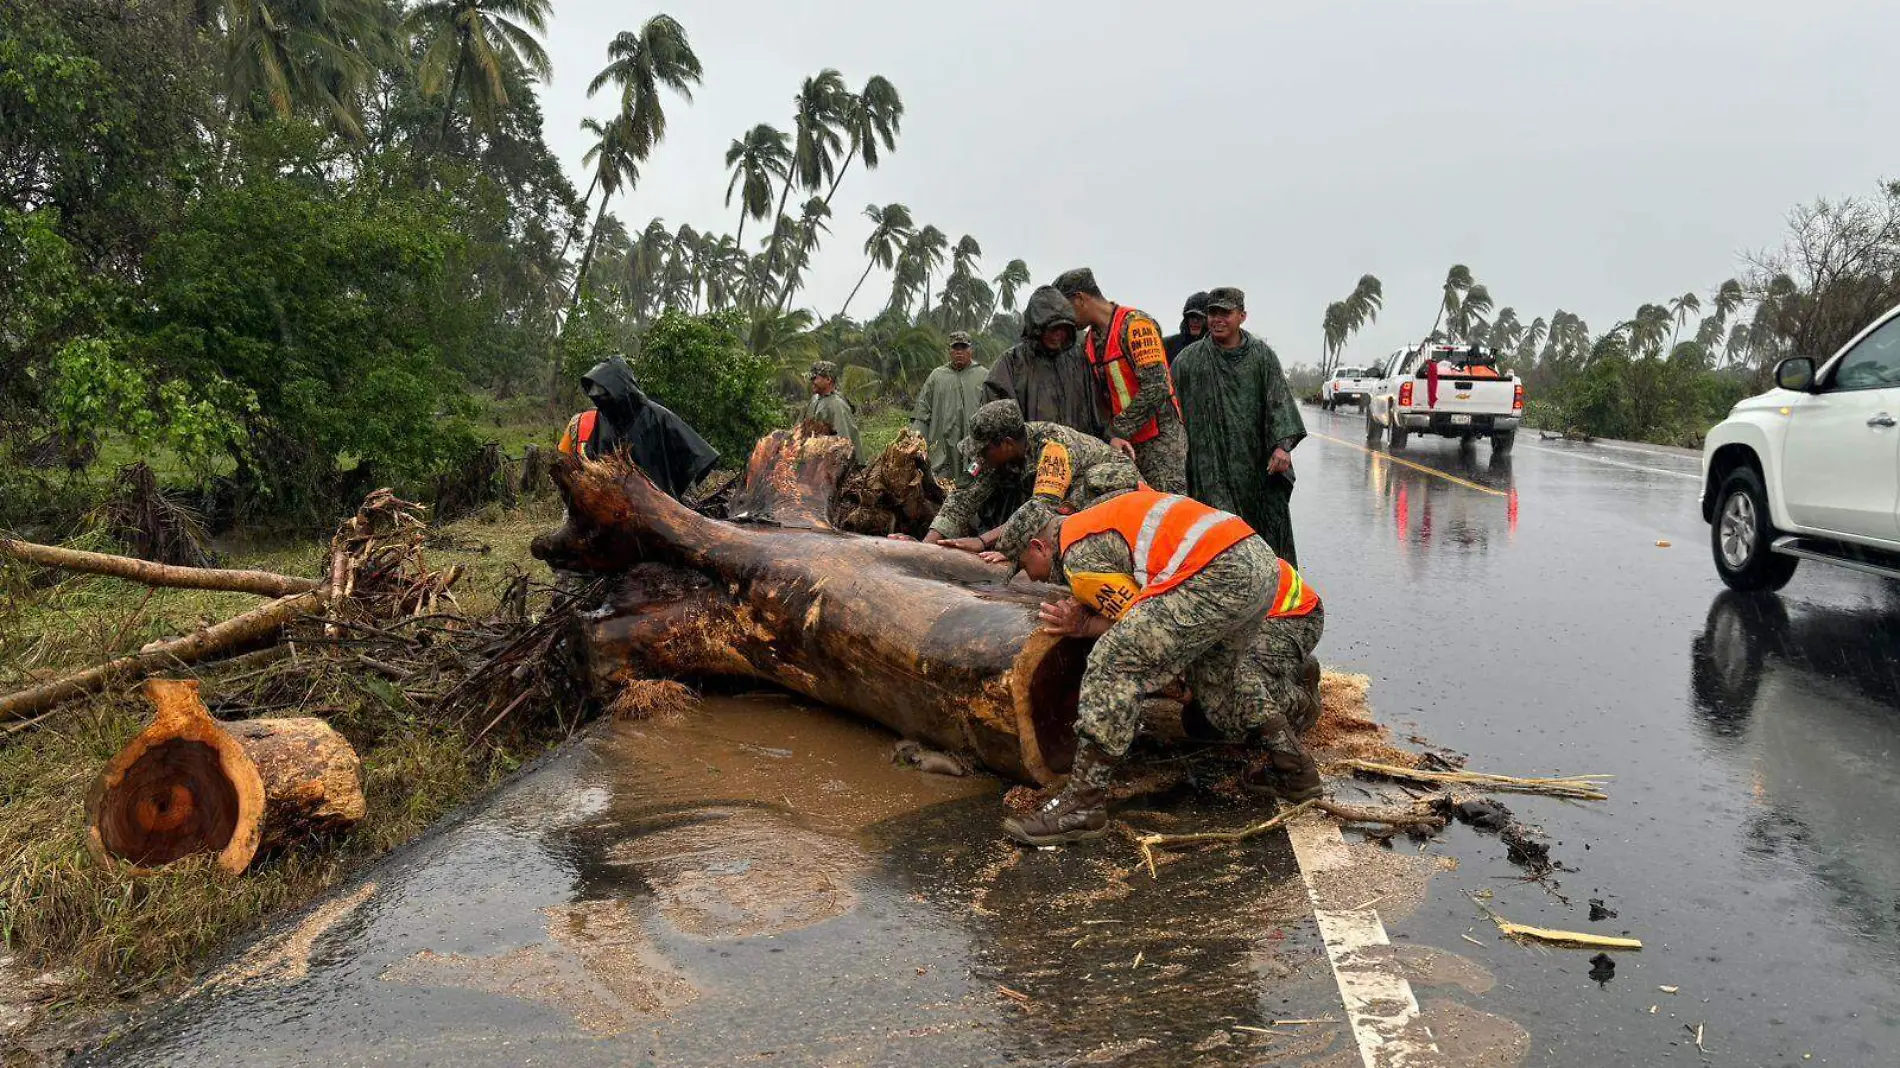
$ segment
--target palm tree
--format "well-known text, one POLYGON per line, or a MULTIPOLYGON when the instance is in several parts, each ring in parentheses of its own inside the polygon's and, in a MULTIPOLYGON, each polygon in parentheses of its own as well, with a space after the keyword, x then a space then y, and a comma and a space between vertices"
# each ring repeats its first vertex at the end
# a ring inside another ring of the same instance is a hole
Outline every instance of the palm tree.
POLYGON ((914 225, 908 208, 900 203, 892 203, 880 208, 874 204, 867 205, 863 214, 875 224, 862 249, 867 256, 867 266, 835 318, 843 319, 850 304, 874 267, 893 268, 899 253, 914 232, 914 225))
POLYGON ((923 307, 920 314, 927 316, 930 308, 930 279, 936 268, 942 267, 948 238, 933 225, 927 224, 913 234, 906 246, 905 255, 913 260, 915 268, 921 271, 922 278, 923 307))
POLYGON ((819 244, 819 235, 830 232, 824 221, 831 216, 830 210, 823 200, 814 195, 802 207, 796 235, 793 239, 793 249, 786 266, 786 278, 776 305, 777 310, 782 311, 791 294, 802 284, 803 271, 819 244))
POLYGON ((1449 270, 1443 285, 1441 302, 1430 333, 1437 334, 1439 326, 1447 317, 1455 315, 1465 292, 1473 286, 1473 276, 1468 267, 1461 264, 1455 264, 1449 270))
POLYGON ((594 226, 577 271, 570 303, 578 303, 600 235, 600 230, 611 196, 622 187, 631 189, 638 179, 638 161, 632 153, 629 121, 623 113, 603 125, 592 119, 584 120, 581 126, 597 138, 584 157, 584 164, 593 168, 595 184, 601 189, 602 195, 594 226))
POLYGON ((1675 324, 1668 350, 1673 354, 1681 329, 1690 315, 1699 315, 1701 308, 1700 298, 1691 290, 1667 302, 1667 309, 1674 320, 1675 324))
POLYGON ((1718 342, 1720 342, 1729 317, 1741 308, 1747 298, 1739 280, 1730 279, 1724 281, 1709 298, 1709 312, 1699 324, 1696 339, 1707 351, 1713 353, 1718 342))
POLYGON ((1521 334, 1517 342, 1515 355, 1517 363, 1526 369, 1535 362, 1538 352, 1548 333, 1548 325, 1543 317, 1537 317, 1521 334))
POLYGON ((1514 348, 1524 329, 1514 308, 1508 306, 1499 310, 1487 333, 1485 341, 1494 350, 1510 350, 1514 348))
POLYGON ((879 143, 885 151, 893 151, 896 137, 901 130, 904 105, 894 85, 882 76, 874 75, 867 81, 863 90, 855 94, 846 93, 840 105, 840 126, 849 138, 849 147, 832 179, 824 199, 828 205, 853 158, 862 158, 867 169, 876 169, 879 164, 879 143))
POLYGON ((1671 317, 1669 310, 1661 305, 1645 303, 1639 307, 1634 317, 1628 321, 1628 348, 1632 355, 1653 356, 1657 354, 1666 335, 1671 317))
POLYGON ((771 209, 771 193, 774 180, 788 181, 791 160, 788 136, 764 122, 756 126, 743 137, 734 139, 726 152, 725 163, 733 171, 726 194, 726 206, 730 207, 735 190, 740 191, 741 209, 739 227, 734 242, 742 245, 744 227, 748 218, 764 220, 771 209))
MULTIPOLYGON (((841 129, 843 101, 849 96, 840 73, 827 67, 817 75, 806 78, 794 100, 794 141, 790 175, 782 187, 777 214, 782 217, 794 183, 806 190, 814 192, 837 173, 837 154, 845 147, 841 129)), ((780 244, 776 237, 769 250, 768 261, 776 270, 780 244)))
POLYGON ((621 113, 628 118, 634 158, 644 162, 665 136, 666 120, 661 95, 662 87, 678 93, 688 104, 692 102, 692 88, 700 83, 703 70, 682 26, 670 16, 662 14, 648 19, 637 33, 621 31, 607 47, 609 62, 591 81, 587 90, 589 99, 610 83, 621 89, 621 113))
POLYGON ((1322 347, 1322 377, 1330 375, 1335 360, 1350 334, 1351 311, 1345 301, 1334 301, 1324 309, 1322 319, 1323 342, 1322 347))
POLYGON ((1011 312, 1016 310, 1018 292, 1029 284, 1031 277, 1025 262, 1020 259, 1012 259, 993 281, 997 291, 999 307, 1004 311, 1011 312))
POLYGON ((306 0, 225 0, 218 10, 203 13, 222 24, 227 111, 234 115, 244 109, 262 109, 282 120, 302 111, 321 113, 335 131, 353 141, 362 140, 361 100, 381 68, 393 68, 404 60, 393 9, 375 0, 332 0, 328 3, 311 3, 306 0))
POLYGON ((1452 340, 1467 341, 1473 333, 1483 330, 1487 324, 1487 318, 1493 307, 1493 300, 1486 286, 1479 284, 1471 284, 1466 288, 1462 298, 1451 307, 1447 321, 1447 331, 1452 340))
POLYGON ((456 101, 467 77, 471 115, 478 126, 491 130, 500 111, 509 105, 503 77, 509 65, 525 70, 544 82, 551 77, 551 61, 536 34, 545 34, 551 0, 431 0, 411 10, 404 24, 408 34, 429 38, 419 64, 420 86, 424 96, 432 96, 447 86, 438 146, 445 144, 456 101))

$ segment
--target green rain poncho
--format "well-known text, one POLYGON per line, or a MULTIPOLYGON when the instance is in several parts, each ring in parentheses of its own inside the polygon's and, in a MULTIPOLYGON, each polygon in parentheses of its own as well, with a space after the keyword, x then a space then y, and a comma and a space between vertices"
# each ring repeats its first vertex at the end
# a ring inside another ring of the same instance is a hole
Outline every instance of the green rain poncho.
POLYGON ((1270 456, 1277 445, 1291 450, 1307 435, 1302 417, 1275 353, 1266 343, 1242 331, 1240 347, 1223 351, 1207 337, 1186 347, 1173 363, 1175 386, 1188 436, 1188 476, 1190 495, 1205 503, 1243 517, 1282 558, 1297 564, 1289 505, 1293 486, 1291 477, 1269 477, 1270 456))
POLYGON ((835 391, 827 395, 812 394, 805 416, 806 420, 815 420, 829 424, 834 434, 850 439, 858 462, 865 461, 854 409, 848 400, 840 393, 835 391))
POLYGON ((952 484, 961 465, 958 445, 968 433, 970 418, 985 401, 983 386, 989 374, 987 369, 973 362, 960 372, 945 364, 933 370, 918 394, 910 426, 925 437, 930 465, 939 482, 952 484))

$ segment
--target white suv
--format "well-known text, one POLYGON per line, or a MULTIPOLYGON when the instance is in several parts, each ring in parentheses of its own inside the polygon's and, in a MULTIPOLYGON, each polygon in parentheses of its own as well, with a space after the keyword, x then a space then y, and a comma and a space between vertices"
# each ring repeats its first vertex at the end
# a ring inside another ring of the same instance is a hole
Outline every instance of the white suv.
POLYGON ((1708 436, 1704 445, 1702 511, 1710 523, 1714 564, 1725 584, 1740 591, 1775 590, 1787 584, 1801 559, 1820 560, 1887 577, 1900 578, 1900 381, 1900 309, 1889 310, 1820 366, 1807 356, 1783 360, 1775 370, 1776 389, 1741 402, 1708 436))

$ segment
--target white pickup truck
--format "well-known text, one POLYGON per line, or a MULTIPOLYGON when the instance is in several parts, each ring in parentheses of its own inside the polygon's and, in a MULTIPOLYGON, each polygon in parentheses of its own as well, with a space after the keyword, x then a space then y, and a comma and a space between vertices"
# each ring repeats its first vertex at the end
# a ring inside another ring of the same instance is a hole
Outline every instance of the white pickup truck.
POLYGON ((1788 584, 1801 559, 1822 561, 1889 578, 1900 576, 1900 327, 1900 307, 1889 310, 1823 363, 1805 356, 1783 360, 1774 371, 1777 388, 1741 402, 1705 437, 1701 509, 1710 526, 1715 569, 1727 586, 1744 591, 1776 590, 1788 584))
POLYGON ((1377 368, 1360 369, 1356 368, 1339 368, 1321 387, 1321 407, 1327 410, 1334 410, 1346 403, 1363 406, 1371 396, 1379 381, 1377 368))
POLYGON ((1431 434, 1468 441, 1487 436, 1495 453, 1510 451, 1523 415, 1524 388, 1515 374, 1498 369, 1492 352, 1483 346, 1429 342, 1391 354, 1366 406, 1367 442, 1376 442, 1389 433, 1391 448, 1403 448, 1412 433, 1431 434))

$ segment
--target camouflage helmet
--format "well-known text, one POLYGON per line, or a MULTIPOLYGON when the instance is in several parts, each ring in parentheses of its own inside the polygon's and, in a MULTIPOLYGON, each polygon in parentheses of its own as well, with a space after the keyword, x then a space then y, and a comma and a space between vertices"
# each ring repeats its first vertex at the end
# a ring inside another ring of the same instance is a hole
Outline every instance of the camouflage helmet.
POLYGON ((1020 567, 1021 557, 1032 539, 1053 519, 1059 518, 1059 514, 1055 507, 1046 500, 1033 498, 1017 509, 1006 523, 995 547, 1013 565, 1020 567))
POLYGON ((968 435, 960 445, 961 450, 967 455, 980 459, 988 447, 1008 439, 1021 439, 1026 437, 1026 428, 1021 409, 1014 400, 1004 399, 989 402, 978 408, 971 418, 968 435))
POLYGON ((810 377, 817 377, 821 376, 830 378, 835 381, 838 377, 838 367, 833 361, 825 360, 819 360, 812 364, 809 371, 810 377))
POLYGON ((1080 267, 1063 272, 1055 278, 1051 285, 1065 297, 1073 297, 1079 293, 1084 293, 1100 297, 1101 293, 1091 269, 1086 267, 1080 267))

